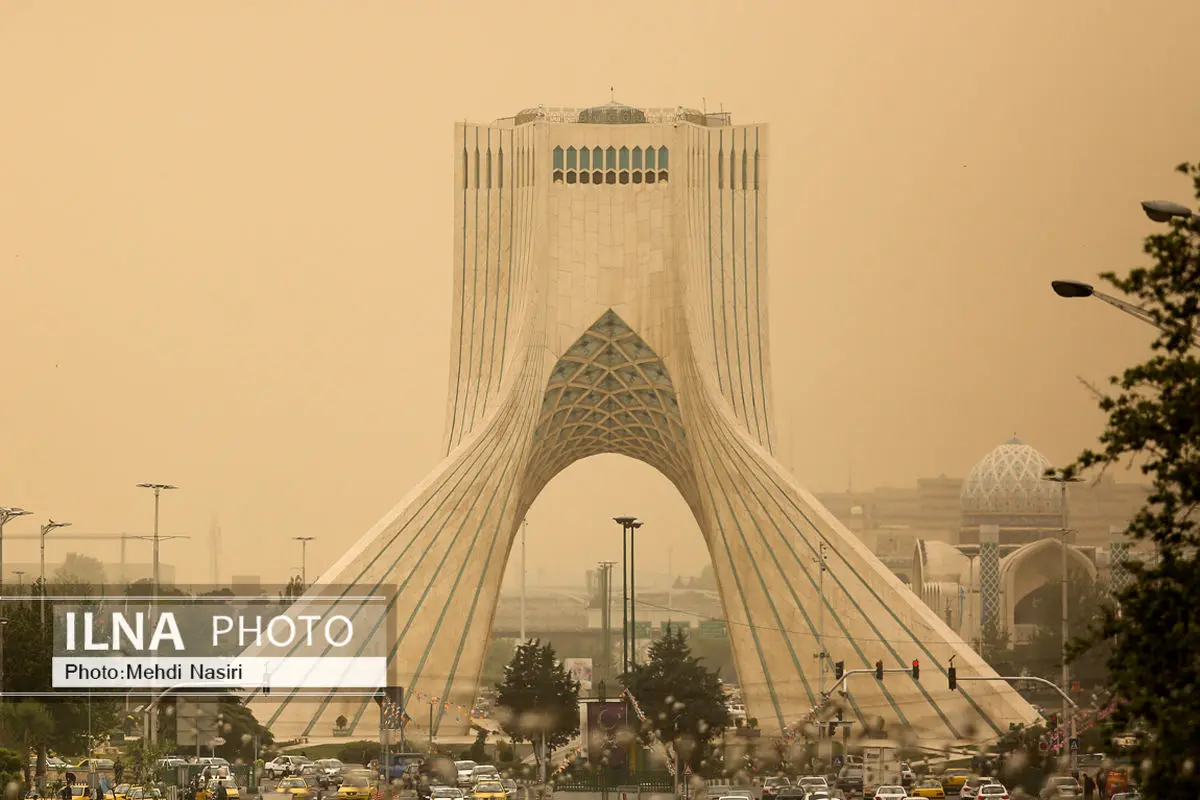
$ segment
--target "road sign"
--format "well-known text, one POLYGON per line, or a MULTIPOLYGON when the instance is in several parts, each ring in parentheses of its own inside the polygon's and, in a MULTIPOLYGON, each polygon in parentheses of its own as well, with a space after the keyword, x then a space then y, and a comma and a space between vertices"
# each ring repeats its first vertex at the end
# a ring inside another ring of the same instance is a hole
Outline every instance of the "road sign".
POLYGON ((690 764, 685 768, 685 775, 690 777, 693 773, 690 764))
POLYGON ((716 639, 727 638, 726 620, 702 620, 699 625, 699 633, 701 638, 711 638, 716 639))
POLYGON ((1079 749, 1079 741, 1077 737, 1075 738, 1071 738, 1069 744, 1069 749, 1071 753, 1078 753, 1079 749))
POLYGON ((211 739, 209 743, 211 747, 218 747, 222 746, 226 744, 226 740, 222 737, 217 736, 211 739))
POLYGON ((833 765, 840 768, 844 763, 844 755, 835 755, 832 760, 833 765))
POLYGON ((1038 746, 1039 752, 1044 753, 1049 750, 1049 743, 1044 739, 1039 739, 1038 746))

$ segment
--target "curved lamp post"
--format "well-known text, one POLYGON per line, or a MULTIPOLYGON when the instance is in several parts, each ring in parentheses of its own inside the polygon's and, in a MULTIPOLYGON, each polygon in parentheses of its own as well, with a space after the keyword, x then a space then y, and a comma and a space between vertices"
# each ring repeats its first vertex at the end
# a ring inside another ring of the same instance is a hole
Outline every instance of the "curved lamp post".
POLYGON ((1142 201, 1141 205, 1147 217, 1156 222, 1167 222, 1174 218, 1180 218, 1187 219, 1197 215, 1187 207, 1175 202, 1157 200, 1159 201, 1142 201))
MULTIPOLYGON (((1161 330, 1165 330, 1146 309, 1119 299, 1099 291, 1090 284, 1074 280, 1055 280, 1050 283, 1053 291, 1060 297, 1071 299, 1093 297, 1113 306, 1145 323, 1149 324, 1161 330)), ((1193 334, 1193 344, 1200 347, 1200 333, 1193 334)))

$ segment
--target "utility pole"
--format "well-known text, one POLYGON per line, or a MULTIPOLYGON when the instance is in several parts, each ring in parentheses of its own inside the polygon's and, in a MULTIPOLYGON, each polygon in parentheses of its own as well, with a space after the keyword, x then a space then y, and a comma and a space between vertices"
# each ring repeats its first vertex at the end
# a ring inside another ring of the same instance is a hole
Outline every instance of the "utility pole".
POLYGON ((527 556, 526 543, 528 523, 527 517, 522 520, 521 533, 521 572, 520 595, 520 640, 523 645, 527 640, 526 614, 527 592, 527 556))
POLYGON ((819 691, 824 695, 826 663, 828 654, 824 644, 824 612, 825 608, 824 577, 827 569, 826 556, 826 543, 820 542, 817 559, 819 567, 819 592, 818 635, 819 685, 819 691))
POLYGON ((308 584, 306 567, 307 563, 306 556, 306 549, 308 543, 316 538, 308 535, 307 537, 299 536, 297 537, 292 537, 294 540, 300 542, 302 550, 301 579, 304 589, 307 590, 308 584))

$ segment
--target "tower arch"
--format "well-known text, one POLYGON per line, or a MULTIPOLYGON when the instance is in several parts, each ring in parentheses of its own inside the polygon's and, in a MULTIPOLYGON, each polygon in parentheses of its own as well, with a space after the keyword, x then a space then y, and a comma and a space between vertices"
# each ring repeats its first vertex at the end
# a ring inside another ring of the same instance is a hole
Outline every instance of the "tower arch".
MULTIPOLYGON (((548 482, 570 463, 597 453, 619 453, 644 461, 669 478, 690 506, 711 557, 747 709, 767 734, 795 727, 833 686, 831 661, 843 661, 847 670, 924 663, 923 681, 892 674, 882 681, 854 676, 846 696, 851 718, 864 723, 878 718, 947 740, 980 740, 1037 720, 1036 712, 1004 682, 963 682, 952 693, 944 679, 951 657, 961 675, 995 676, 987 664, 776 461, 770 449, 770 361, 766 330, 766 174, 769 160, 765 125, 732 127, 728 116, 654 112, 603 121, 561 109, 531 116, 515 126, 456 125, 455 149, 482 146, 533 154, 529 179, 519 186, 499 175, 490 189, 456 173, 452 343, 445 456, 422 483, 348 550, 297 603, 344 597, 346 616, 357 614, 354 594, 386 592, 393 617, 388 624, 389 681, 404 687, 414 732, 425 723, 424 698, 429 698, 433 733, 465 732, 469 723, 453 710, 473 702, 507 561, 525 513, 548 482), (689 154, 695 169, 680 170, 669 185, 619 184, 598 191, 554 180, 560 153, 585 147, 616 154, 653 148, 661 170, 669 150, 689 154), (727 139, 754 149, 759 172, 745 187, 720 180, 713 163, 727 139), (816 560, 824 547, 828 568, 822 579, 816 560)), ((256 715, 281 738, 318 736, 345 715, 350 733, 375 725, 371 697, 334 692, 311 703, 287 690, 249 698, 256 715)))

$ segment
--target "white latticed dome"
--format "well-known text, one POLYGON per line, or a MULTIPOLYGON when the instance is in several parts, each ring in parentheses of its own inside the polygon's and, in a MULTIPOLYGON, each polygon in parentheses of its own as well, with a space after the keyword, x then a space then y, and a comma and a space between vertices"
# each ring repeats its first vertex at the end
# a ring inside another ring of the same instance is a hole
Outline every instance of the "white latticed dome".
POLYGON ((1060 514, 1060 496, 1056 485, 1042 479, 1051 464, 1039 451, 1014 436, 993 450, 973 467, 963 486, 961 498, 963 513, 968 514, 1060 514))

